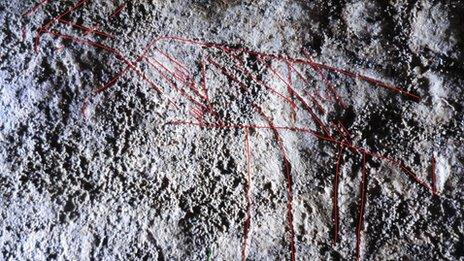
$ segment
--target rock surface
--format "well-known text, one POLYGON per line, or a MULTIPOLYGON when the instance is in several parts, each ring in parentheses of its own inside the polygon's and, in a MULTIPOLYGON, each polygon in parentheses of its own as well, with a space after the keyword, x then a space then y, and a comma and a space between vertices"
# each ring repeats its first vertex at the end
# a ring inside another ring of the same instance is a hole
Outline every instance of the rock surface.
POLYGON ((0 1, 0 260, 310 260, 345 259, 382 260, 464 260, 464 62, 464 3, 460 1, 408 1, 262 0, 42 1, 0 1))

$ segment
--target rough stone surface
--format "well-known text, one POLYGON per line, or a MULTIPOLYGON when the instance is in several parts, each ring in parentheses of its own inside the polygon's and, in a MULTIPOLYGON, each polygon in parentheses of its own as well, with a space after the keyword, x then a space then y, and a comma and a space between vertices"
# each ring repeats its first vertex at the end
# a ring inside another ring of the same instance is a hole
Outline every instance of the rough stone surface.
POLYGON ((221 0, 83 1, 83 5, 58 18, 79 1, 49 1, 26 13, 37 1, 0 1, 0 260, 190 260, 281 260, 294 258, 298 260, 356 259, 373 260, 464 260, 464 118, 464 2, 458 1, 243 0, 221 0), (202 46, 171 38, 161 40, 145 54, 172 69, 177 66, 158 51, 166 52, 185 64, 196 87, 183 83, 177 71, 164 78, 148 58, 139 56, 152 40, 166 36, 220 44, 202 46), (295 65, 307 79, 305 83, 285 61, 271 57, 264 62, 248 50, 291 57, 307 63, 295 65), (337 243, 333 243, 336 219, 333 215, 335 177, 339 173, 338 203, 340 223, 337 243), (326 135, 298 97, 299 93, 329 130, 326 135), (202 64, 204 63, 209 102, 202 98, 202 64), (342 122, 351 133, 350 137, 344 137, 331 122, 342 122), (97 91, 122 70, 127 71, 103 91, 97 91), (192 99, 200 102, 211 106, 199 113, 192 99), (346 106, 337 101, 327 86, 332 86, 346 106), (367 76, 354 76, 333 69, 338 68, 367 76), (313 129, 319 136, 300 131, 295 128, 313 129), (199 118, 202 126, 184 124, 199 118), (208 62, 209 58, 221 64, 223 70, 208 62), (330 67, 310 67, 313 61, 330 67), (285 77, 279 80, 269 66, 285 77), (365 77, 388 83, 383 86, 365 77), (315 100, 319 100, 323 113, 317 109, 315 100), (418 96, 420 100, 406 96, 405 92, 418 96), (121 12, 109 17, 123 4, 121 12), (94 28, 97 33, 89 31, 80 26, 94 28))

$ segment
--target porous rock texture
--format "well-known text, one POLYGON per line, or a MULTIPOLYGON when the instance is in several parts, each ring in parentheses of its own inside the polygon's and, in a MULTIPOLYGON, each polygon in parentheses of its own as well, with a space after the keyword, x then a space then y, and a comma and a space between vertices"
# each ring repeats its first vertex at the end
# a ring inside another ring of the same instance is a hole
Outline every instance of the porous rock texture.
POLYGON ((49 1, 0 1, 0 260, 328 260, 348 259, 379 260, 464 260, 464 131, 464 5, 463 1, 337 0, 227 0, 49 1), (172 55, 185 69, 161 53, 172 55))

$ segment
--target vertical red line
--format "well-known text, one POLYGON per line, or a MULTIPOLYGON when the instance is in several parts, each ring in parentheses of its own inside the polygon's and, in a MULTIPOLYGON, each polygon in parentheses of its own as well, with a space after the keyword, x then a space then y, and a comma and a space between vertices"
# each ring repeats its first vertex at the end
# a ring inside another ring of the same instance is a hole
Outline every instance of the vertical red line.
POLYGON ((367 195, 366 191, 368 186, 368 174, 366 169, 366 165, 367 155, 364 153, 362 153, 362 177, 360 187, 360 197, 359 212, 357 225, 356 232, 356 260, 360 260, 361 241, 362 241, 361 235, 363 227, 364 219, 365 207, 367 196, 367 195))
POLYGON ((290 247, 291 261, 296 261, 295 233, 293 223, 293 178, 291 172, 291 165, 288 159, 283 142, 279 133, 273 122, 270 118, 265 115, 261 108, 255 105, 255 107, 258 111, 268 123, 273 133, 275 141, 279 147, 284 163, 283 165, 284 173, 287 183, 287 219, 289 228, 290 236, 290 247))
POLYGON ((432 193, 435 195, 439 194, 437 193, 436 176, 436 161, 435 156, 432 156, 432 161, 431 165, 432 165, 431 169, 432 181, 432 193))
POLYGON ((338 240, 339 228, 339 217, 338 196, 339 185, 340 173, 340 169, 341 159, 343 151, 343 146, 339 145, 337 156, 336 171, 333 183, 333 207, 332 211, 333 223, 333 245, 336 245, 338 240))
POLYGON ((252 178, 251 161, 252 154, 251 154, 249 134, 249 128, 244 128, 245 132, 245 148, 246 162, 247 168, 245 180, 245 194, 247 207, 246 205, 246 215, 244 225, 244 235, 242 249, 242 261, 245 261, 247 257, 248 240, 250 231, 251 223, 251 210, 252 206, 251 191, 251 186, 252 188, 251 182, 252 178))

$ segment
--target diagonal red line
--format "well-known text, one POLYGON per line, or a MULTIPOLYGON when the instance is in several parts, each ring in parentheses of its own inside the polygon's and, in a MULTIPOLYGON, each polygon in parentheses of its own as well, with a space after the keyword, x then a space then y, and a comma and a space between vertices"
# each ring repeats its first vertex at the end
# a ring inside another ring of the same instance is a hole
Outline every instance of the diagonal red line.
POLYGON ((87 33, 90 33, 106 37, 110 38, 114 38, 114 36, 110 35, 110 34, 93 29, 82 25, 77 24, 67 20, 61 18, 61 19, 58 20, 59 22, 70 26, 75 28, 80 29, 87 33))
POLYGON ((40 41, 40 37, 41 37, 43 33, 47 32, 47 31, 54 23, 68 14, 79 8, 83 5, 90 0, 81 0, 69 8, 64 12, 56 16, 51 20, 40 28, 37 31, 35 39, 35 50, 37 53, 37 49, 40 41))
POLYGON ((315 122, 327 136, 330 136, 328 131, 326 127, 321 120, 314 112, 301 95, 282 77, 272 66, 273 65, 268 65, 263 62, 268 69, 275 75, 286 85, 288 89, 290 89, 295 97, 300 101, 303 106, 303 107, 311 116, 315 122))
POLYGON ((50 2, 50 0, 42 0, 25 12, 24 11, 23 16, 29 16, 31 15, 41 7, 44 6, 50 2))
POLYGON ((278 131, 275 127, 273 121, 262 111, 260 107, 255 106, 258 111, 262 116, 268 123, 273 134, 275 140, 278 145, 282 157, 284 162, 283 167, 287 185, 287 220, 289 228, 290 238, 290 252, 291 260, 294 261, 296 260, 296 255, 295 236, 293 214, 293 178, 291 172, 291 165, 289 160, 281 137, 278 131))
POLYGON ((122 3, 122 4, 118 6, 114 12, 109 16, 109 18, 113 18, 119 14, 124 8, 125 7, 125 3, 122 3))

